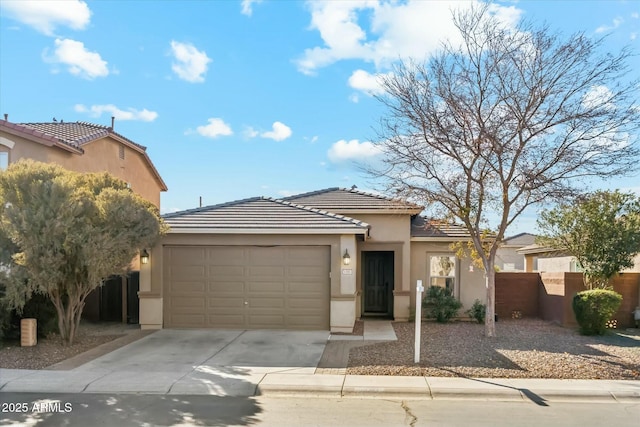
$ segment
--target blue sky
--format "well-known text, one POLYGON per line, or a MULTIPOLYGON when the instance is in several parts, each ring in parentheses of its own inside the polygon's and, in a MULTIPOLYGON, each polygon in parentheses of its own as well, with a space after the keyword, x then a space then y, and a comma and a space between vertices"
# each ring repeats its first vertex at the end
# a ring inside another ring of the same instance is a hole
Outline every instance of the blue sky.
MULTIPOLYGON (((277 197, 334 186, 375 190, 377 186, 354 165, 354 159, 373 159, 376 153, 371 142, 375 126, 384 110, 372 95, 378 91, 375 74, 386 73, 399 58, 423 58, 434 52, 440 40, 452 33, 450 7, 468 7, 471 2, 433 1, 342 1, 320 2, 271 1, 22 1, 0 0, 0 113, 7 113, 11 122, 48 122, 53 118, 110 125, 112 115, 116 117, 115 131, 145 146, 170 190, 162 195, 162 212, 197 207, 200 195, 205 205, 260 195, 277 197)), ((494 11, 510 23, 525 18, 548 23, 552 29, 568 34, 579 30, 595 37, 609 34, 604 47, 615 52, 627 44, 640 51, 640 1, 506 1, 493 3, 494 11)), ((534 210, 509 229, 509 234, 535 230, 534 210)), ((639 192, 638 176, 607 184, 611 187, 639 192)), ((640 71, 640 57, 630 65, 640 71)))

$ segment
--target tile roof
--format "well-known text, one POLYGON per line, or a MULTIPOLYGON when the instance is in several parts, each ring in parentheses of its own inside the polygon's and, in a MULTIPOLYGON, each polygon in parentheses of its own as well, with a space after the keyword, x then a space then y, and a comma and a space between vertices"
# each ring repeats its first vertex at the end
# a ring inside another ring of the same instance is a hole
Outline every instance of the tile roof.
POLYGON ((505 246, 522 247, 534 244, 537 236, 533 234, 524 232, 505 238, 503 242, 505 246))
POLYGON ((465 226, 457 224, 445 222, 423 217, 424 216, 416 216, 411 223, 411 237, 444 238, 454 240, 470 238, 470 235, 465 226))
POLYGON ((414 211, 414 213, 418 213, 423 210, 423 207, 410 202, 369 193, 353 189, 335 187, 296 195, 285 198, 284 200, 302 204, 306 206, 311 206, 316 208, 334 212, 380 211, 381 210, 393 210, 414 211))
POLYGON ((259 230, 267 230, 279 233, 287 232, 287 230, 294 230, 298 233, 305 231, 312 233, 335 231, 339 231, 347 233, 366 234, 369 227, 367 223, 343 216, 277 199, 261 197, 257 197, 162 215, 164 220, 174 232, 195 231, 210 229, 222 232, 226 231, 254 233, 259 230))
POLYGON ((528 245, 515 250, 517 253, 526 255, 530 254, 533 255, 537 254, 554 255, 561 255, 565 253, 563 250, 559 249, 552 248, 547 246, 540 245, 533 243, 535 244, 528 245))
POLYGON ((84 150, 82 146, 93 141, 109 136, 129 146, 143 155, 153 173, 160 184, 162 191, 167 191, 167 187, 165 183, 146 152, 146 147, 136 143, 120 134, 113 131, 114 130, 110 127, 80 121, 76 122, 63 122, 23 123, 12 123, 6 120, 0 120, 0 128, 6 131, 49 146, 53 145, 80 154, 84 154, 84 150))
POLYGON ((110 127, 79 121, 77 122, 61 122, 39 123, 16 123, 18 125, 30 128, 48 136, 56 138, 65 143, 73 146, 80 147, 84 144, 111 135, 115 135, 141 150, 146 150, 146 148, 115 132, 110 127))

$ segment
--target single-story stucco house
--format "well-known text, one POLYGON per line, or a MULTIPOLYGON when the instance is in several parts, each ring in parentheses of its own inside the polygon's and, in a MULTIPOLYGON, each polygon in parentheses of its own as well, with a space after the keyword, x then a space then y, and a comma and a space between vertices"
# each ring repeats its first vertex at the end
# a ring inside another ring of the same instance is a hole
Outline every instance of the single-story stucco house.
POLYGON ((353 189, 330 188, 280 199, 258 197, 168 214, 163 217, 171 229, 155 247, 149 250, 149 262, 141 266, 140 287, 140 324, 143 329, 166 328, 310 329, 351 332, 357 317, 375 316, 406 321, 415 305, 416 280, 422 280, 425 285, 448 286, 466 308, 486 296, 482 270, 473 270, 469 259, 457 259, 450 247, 451 243, 468 239, 468 233, 460 226, 438 223, 419 216, 424 207, 411 203, 353 189))

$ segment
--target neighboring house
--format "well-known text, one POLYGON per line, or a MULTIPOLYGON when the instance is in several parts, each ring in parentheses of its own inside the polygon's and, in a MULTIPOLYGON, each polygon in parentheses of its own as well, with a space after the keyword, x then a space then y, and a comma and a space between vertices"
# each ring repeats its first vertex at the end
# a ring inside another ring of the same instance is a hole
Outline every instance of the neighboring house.
POLYGON ((5 114, 5 120, 0 120, 0 169, 5 169, 10 164, 23 159, 32 159, 38 161, 58 164, 67 169, 82 172, 108 172, 130 184, 131 189, 160 208, 160 193, 168 189, 146 152, 146 147, 138 144, 117 133, 110 127, 84 122, 16 123, 7 122, 5 114))
MULTIPOLYGON (((11 164, 23 159, 31 159, 42 162, 55 163, 67 169, 82 172, 107 172, 127 182, 134 191, 160 208, 160 193, 168 189, 146 152, 146 148, 117 133, 110 127, 83 122, 10 123, 5 113, 5 119, 0 121, 0 170, 4 170, 11 164)), ((84 313, 89 319, 118 320, 137 322, 138 308, 137 299, 139 263, 135 260, 132 266, 133 272, 125 279, 116 278, 109 281, 97 291, 88 297, 84 313)))
POLYGON ((496 264, 500 271, 508 272, 519 271, 525 271, 525 258, 523 254, 516 252, 522 248, 534 244, 536 236, 529 233, 521 233, 504 239, 496 254, 496 264))
POLYGON ((423 207, 410 203, 351 189, 332 188, 294 196, 281 200, 260 197, 168 214, 163 217, 171 229, 158 245, 152 249, 149 263, 142 266, 140 281, 140 323, 142 328, 179 328, 312 329, 351 332, 356 319, 367 315, 406 321, 415 302, 416 280, 422 280, 425 285, 446 286, 468 307, 485 293, 483 274, 470 268, 470 260, 458 260, 449 246, 454 242, 468 239, 468 234, 460 227, 438 224, 418 216, 423 207))
MULTIPOLYGON (((576 258, 562 251, 543 246, 533 244, 520 248, 517 252, 525 257, 525 267, 527 272, 543 272, 547 273, 556 272, 582 272, 582 269, 576 258)), ((621 271, 624 272, 640 272, 640 253, 634 257, 634 267, 621 271)))

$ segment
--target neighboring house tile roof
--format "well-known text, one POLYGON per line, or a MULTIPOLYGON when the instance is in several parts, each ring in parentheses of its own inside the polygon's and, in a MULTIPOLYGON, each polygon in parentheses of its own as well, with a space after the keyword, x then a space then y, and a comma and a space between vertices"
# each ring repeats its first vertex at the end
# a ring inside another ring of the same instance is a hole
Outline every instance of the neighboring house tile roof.
POLYGON ((110 127, 79 121, 77 122, 62 122, 40 123, 19 123, 19 125, 33 129, 43 134, 57 138, 63 142, 73 146, 80 147, 84 144, 110 135, 114 135, 122 139, 141 150, 146 150, 146 148, 115 132, 110 127))
POLYGON ((5 131, 48 146, 56 146, 81 155, 85 152, 81 146, 105 137, 110 137, 128 146, 143 155, 153 173, 160 184, 163 191, 167 191, 167 187, 153 163, 146 152, 146 147, 136 143, 120 134, 113 131, 111 127, 84 122, 72 122, 28 123, 12 123, 6 120, 0 120, 0 129, 5 131))
POLYGON ((469 239, 470 235, 465 226, 457 224, 445 222, 428 218, 421 216, 416 216, 411 223, 411 238, 436 238, 450 240, 469 239))
POLYGON ((533 255, 538 254, 538 255, 542 254, 547 255, 564 255, 565 253, 564 251, 546 246, 542 246, 534 243, 535 244, 528 245, 520 248, 516 250, 517 253, 525 255, 533 255))
POLYGON ((205 232, 209 229, 213 232, 253 233, 263 231, 271 231, 279 233, 334 233, 339 232, 367 235, 369 227, 367 223, 343 216, 277 199, 257 197, 227 203, 172 213, 163 215, 164 222, 170 227, 172 232, 205 232))
POLYGON ((387 211, 407 211, 416 214, 422 211, 423 207, 413 203, 380 195, 373 194, 353 189, 335 187, 296 195, 285 198, 285 200, 328 211, 337 212, 359 212, 368 211, 372 212, 387 211))
POLYGON ((508 247, 522 247, 526 246, 533 245, 537 236, 533 234, 524 232, 526 233, 521 233, 505 238, 503 242, 503 246, 508 247))

